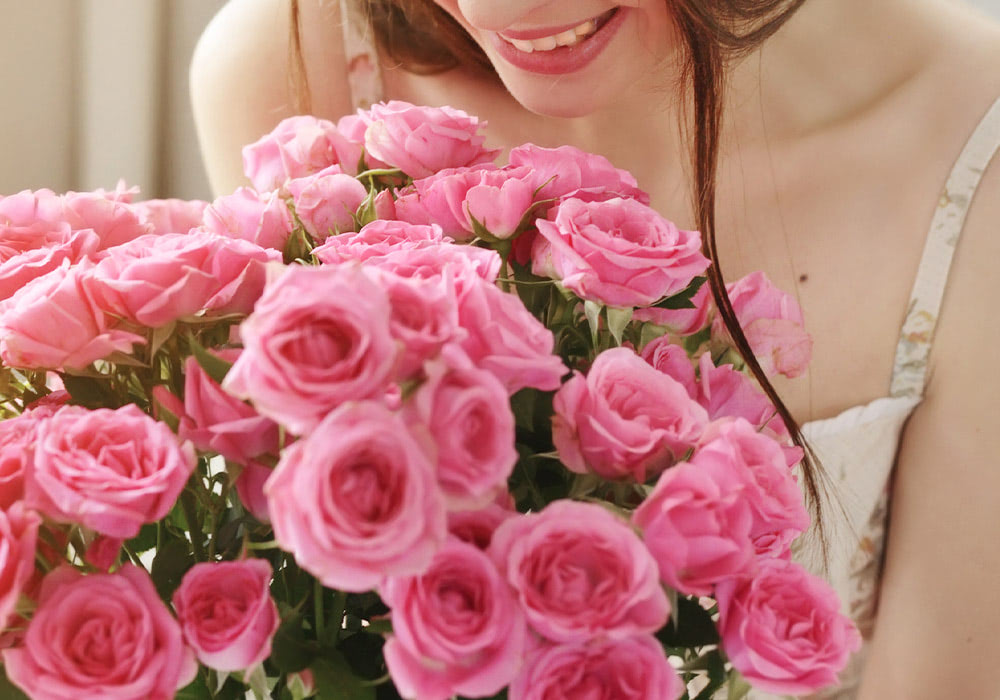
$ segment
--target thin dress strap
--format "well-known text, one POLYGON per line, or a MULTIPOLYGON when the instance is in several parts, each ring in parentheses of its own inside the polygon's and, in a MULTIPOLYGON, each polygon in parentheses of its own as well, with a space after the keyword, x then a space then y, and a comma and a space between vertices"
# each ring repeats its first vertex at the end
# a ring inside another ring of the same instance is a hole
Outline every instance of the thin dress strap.
POLYGON ((340 6, 348 82, 354 109, 365 109, 383 99, 383 86, 377 49, 374 41, 373 30, 360 2, 356 0, 340 0, 340 6))
POLYGON ((892 396, 921 396, 925 387, 929 354, 953 259, 975 191, 988 164, 1000 147, 1000 99, 997 99, 978 125, 959 156, 945 186, 933 218, 912 291, 896 352, 890 390, 892 396))

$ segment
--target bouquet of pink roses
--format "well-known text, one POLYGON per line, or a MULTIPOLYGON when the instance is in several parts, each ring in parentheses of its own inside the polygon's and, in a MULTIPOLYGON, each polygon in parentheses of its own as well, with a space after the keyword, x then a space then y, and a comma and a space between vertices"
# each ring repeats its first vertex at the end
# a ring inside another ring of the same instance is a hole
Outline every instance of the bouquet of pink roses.
MULTIPOLYGON (((831 685, 860 640, 830 588, 790 559, 790 546, 810 524, 793 471, 803 455, 733 349, 709 301, 700 237, 657 215, 630 174, 578 149, 521 146, 498 168, 474 118, 460 111, 389 102, 333 123, 309 117, 290 118, 243 152, 252 185, 213 202, 131 202, 133 191, 56 194, 45 190, 0 198, 0 606, 3 697, 70 698, 342 698, 709 698, 726 683, 733 698, 750 687, 795 695, 831 685)), ((797 305, 757 273, 729 286, 730 299, 765 369, 793 377, 808 362, 810 346, 797 305)))

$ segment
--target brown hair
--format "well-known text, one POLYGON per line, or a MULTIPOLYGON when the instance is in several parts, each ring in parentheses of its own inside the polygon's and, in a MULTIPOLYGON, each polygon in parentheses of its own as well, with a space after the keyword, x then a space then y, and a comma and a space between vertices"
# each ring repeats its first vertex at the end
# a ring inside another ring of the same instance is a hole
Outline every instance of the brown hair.
MULTIPOLYGON (((798 424, 762 370, 740 326, 725 290, 716 244, 715 207, 718 152, 726 67, 733 59, 750 52, 778 30, 805 0, 669 0, 668 5, 685 44, 682 79, 689 105, 689 127, 694 136, 691 157, 693 169, 692 194, 697 225, 702 234, 704 253, 712 262, 707 275, 720 315, 747 365, 775 407, 797 444, 807 450, 803 477, 806 491, 818 524, 821 541, 826 549, 819 515, 826 490, 823 470, 803 439, 798 424)), ((433 73, 459 67, 475 69, 496 77, 489 59, 465 30, 432 0, 353 0, 362 4, 381 52, 411 72, 433 73)), ((294 66, 299 66, 296 93, 307 96, 298 35, 298 0, 292 0, 294 66)))

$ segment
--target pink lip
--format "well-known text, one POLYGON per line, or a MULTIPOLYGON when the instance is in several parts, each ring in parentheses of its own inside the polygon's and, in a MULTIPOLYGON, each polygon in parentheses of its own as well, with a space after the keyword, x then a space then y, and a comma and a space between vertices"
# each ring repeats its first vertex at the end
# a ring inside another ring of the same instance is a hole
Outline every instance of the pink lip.
MULTIPOLYGON (((559 75, 571 73, 582 69, 596 58, 615 36, 627 17, 631 8, 619 6, 614 13, 596 32, 577 44, 566 47, 558 47, 549 51, 521 52, 497 33, 489 33, 496 52, 510 64, 520 69, 537 74, 550 75, 559 75)), ((547 28, 536 32, 535 30, 520 32, 505 31, 504 36, 514 39, 546 37, 559 32, 559 28, 547 28)), ((573 25, 569 29, 579 25, 573 25)))

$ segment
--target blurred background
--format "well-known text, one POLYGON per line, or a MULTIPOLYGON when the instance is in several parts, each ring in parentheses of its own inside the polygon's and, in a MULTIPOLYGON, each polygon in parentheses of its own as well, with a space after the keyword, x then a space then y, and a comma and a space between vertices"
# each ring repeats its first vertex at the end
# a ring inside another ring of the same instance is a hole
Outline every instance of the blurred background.
MULTIPOLYGON (((226 0, 0 0, 0 93, 4 98, 0 114, 0 195, 44 187, 59 191, 113 188, 119 178, 142 189, 142 197, 212 198, 199 156, 188 97, 188 66, 198 35, 226 0)), ((954 0, 968 2, 1000 18, 1000 0, 954 0)))

